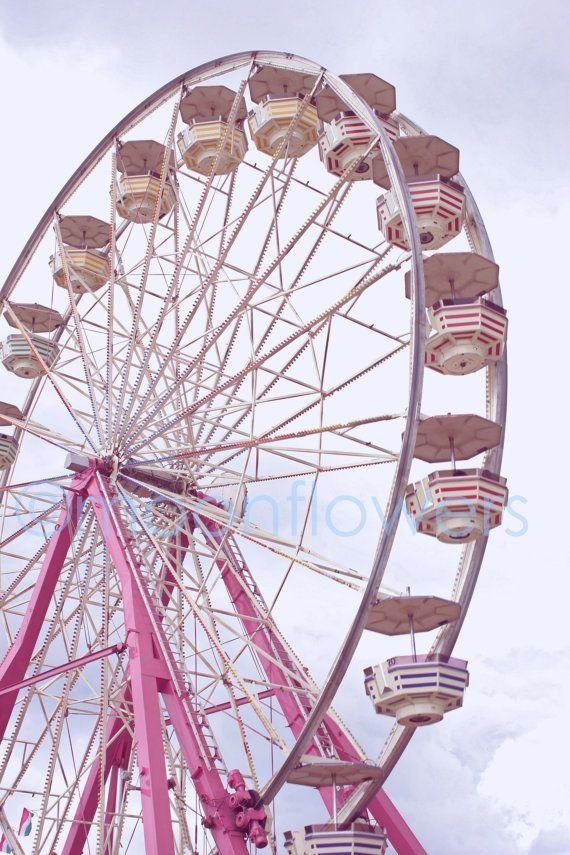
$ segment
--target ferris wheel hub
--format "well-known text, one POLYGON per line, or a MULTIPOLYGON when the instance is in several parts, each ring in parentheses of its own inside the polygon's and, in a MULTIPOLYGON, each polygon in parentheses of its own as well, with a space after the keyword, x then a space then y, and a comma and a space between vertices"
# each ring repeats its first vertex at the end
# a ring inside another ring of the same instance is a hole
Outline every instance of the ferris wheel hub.
POLYGON ((119 468, 119 474, 125 477, 120 481, 128 491, 144 497, 151 497, 161 490, 181 496, 188 495, 195 487, 195 479, 186 471, 164 468, 157 466, 141 466, 127 463, 123 463, 119 468))

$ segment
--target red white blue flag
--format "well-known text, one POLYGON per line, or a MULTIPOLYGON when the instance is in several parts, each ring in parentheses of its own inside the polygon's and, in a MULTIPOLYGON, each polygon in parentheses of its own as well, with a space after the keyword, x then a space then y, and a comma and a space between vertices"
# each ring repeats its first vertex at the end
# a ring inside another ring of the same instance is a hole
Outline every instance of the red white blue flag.
POLYGON ((0 840, 0 852, 12 853, 13 852, 12 848, 6 838, 4 834, 2 834, 2 836, 0 840))
POLYGON ((31 833, 32 827, 32 818, 33 814, 26 808, 24 806, 22 813, 19 828, 18 834, 23 836, 27 836, 31 833))

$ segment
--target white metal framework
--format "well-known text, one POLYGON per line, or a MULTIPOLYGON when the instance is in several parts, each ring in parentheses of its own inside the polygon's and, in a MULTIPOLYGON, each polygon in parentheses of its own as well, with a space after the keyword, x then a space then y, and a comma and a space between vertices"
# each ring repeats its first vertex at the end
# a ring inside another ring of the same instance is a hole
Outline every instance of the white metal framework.
MULTIPOLYGON (((0 674, 0 692, 12 700, 5 718, 0 769, 0 824, 14 852, 141 852, 142 839, 163 808, 147 805, 137 716, 132 636, 141 610, 150 620, 158 704, 159 754, 165 758, 165 802, 171 821, 163 852, 242 852, 244 841, 282 851, 284 829, 314 821, 288 805, 290 773, 307 757, 363 764, 367 754, 331 706, 349 670, 386 573, 414 456, 424 372, 426 324, 422 246, 409 179, 392 143, 396 126, 404 139, 424 132, 395 110, 380 116, 349 82, 298 56, 261 52, 235 55, 202 66, 174 79, 126 116, 91 153, 47 209, 0 292, 7 328, 2 331, 7 397, 19 407, 1 407, 0 556, 4 669, 0 674), (364 126, 366 142, 327 171, 317 138, 324 133, 315 98, 325 90, 364 126), (346 515, 322 514, 322 507, 354 503, 373 474, 381 500, 374 542, 334 538, 357 529, 346 515), (390 242, 379 232, 375 206, 379 188, 358 169, 380 158, 406 241, 390 242), (204 779, 236 791, 214 809, 199 789, 204 779), (34 811, 30 840, 18 836, 18 818, 24 808, 34 811), (17 681, 15 668, 24 625, 30 652, 17 681), (60 561, 49 594, 37 590, 53 561, 60 561), (185 714, 194 741, 188 749, 175 716, 185 714), (132 611, 124 594, 128 573, 134 586, 132 611), (403 279, 408 272, 411 302, 404 299, 403 279), (180 707, 169 706, 168 693, 176 693, 180 707), (188 760, 194 749, 204 768, 188 760)), ((384 826, 399 852, 423 852, 381 789, 415 730, 398 723, 388 735, 372 777, 318 787, 340 838, 366 811, 375 828, 354 825, 354 835, 382 844, 376 825, 384 826)), ((473 592, 487 541, 487 531, 463 545, 452 596, 462 613, 436 635, 431 652, 450 657, 473 592)), ((486 376, 486 416, 505 425, 506 354, 482 363, 486 376)), ((465 197, 464 250, 493 258, 484 227, 464 179, 454 177, 465 197)), ((503 435, 479 468, 499 475, 503 435)))

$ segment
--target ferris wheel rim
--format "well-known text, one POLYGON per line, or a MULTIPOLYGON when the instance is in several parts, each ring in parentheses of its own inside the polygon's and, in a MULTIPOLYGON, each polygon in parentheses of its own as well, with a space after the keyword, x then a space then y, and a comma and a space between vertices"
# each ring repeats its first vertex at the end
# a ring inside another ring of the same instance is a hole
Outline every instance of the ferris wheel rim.
MULTIPOLYGON (((149 112, 155 109, 154 101, 160 98, 166 101, 193 72, 204 74, 206 79, 220 73, 220 63, 239 63, 240 68, 253 59, 269 61, 273 58, 305 63, 314 71, 318 70, 330 75, 322 67, 298 57, 293 57, 289 54, 246 52, 216 60, 180 75, 161 88, 131 111, 96 147, 81 165, 51 204, 14 265, 0 294, 0 298, 5 299, 16 284, 41 238, 48 228, 54 214, 81 182, 83 176, 111 147, 118 134, 129 129, 141 119, 145 110, 149 112), (39 230, 45 219, 45 226, 40 236, 39 230)), ((423 271, 421 262, 422 256, 416 229, 410 214, 409 191, 394 154, 390 141, 376 119, 372 116, 377 128, 384 154, 392 164, 396 177, 393 183, 399 193, 402 209, 406 214, 408 226, 411 232, 412 254, 412 285, 415 332, 411 340, 412 350, 415 354, 410 388, 416 387, 406 417, 406 428, 399 457, 401 461, 404 448, 408 450, 408 459, 398 477, 398 486, 390 491, 396 494, 395 502, 407 484, 413 449, 413 439, 419 418, 419 410, 421 394, 421 374, 423 370, 423 329, 420 324, 423 314, 423 271)), ((471 553, 480 552, 479 566, 482 560, 486 539, 471 549, 471 553)), ((346 96, 345 83, 331 76, 326 78, 328 82, 335 82, 346 96)), ((323 697, 327 699, 333 683, 331 678, 324 688, 323 697)), ((31 388, 29 406, 33 406, 34 394, 31 388)), ((321 705, 330 708, 330 700, 325 700, 321 705)), ((371 114, 363 101, 361 108, 371 114)), ((294 753, 289 765, 296 762, 294 753)), ((497 459, 499 452, 494 452, 493 460, 497 459)), ((360 615, 360 622, 362 631, 364 621, 360 615)), ((314 728, 319 727, 315 715, 314 728)), ((384 560, 384 568, 388 559, 389 551, 384 560)), ((25 414, 27 414, 28 402, 26 402, 25 414)), ((301 743, 297 739, 294 748, 301 743)), ((392 516, 387 512, 386 520, 392 516)))
MULTIPOLYGON (((0 290, 0 301, 7 299, 26 267, 37 246, 63 204, 77 189, 83 181, 85 176, 106 153, 121 133, 128 132, 150 113, 167 100, 177 89, 188 81, 198 83, 211 77, 245 65, 249 62, 257 61, 277 64, 282 63, 282 67, 294 67, 299 66, 315 74, 326 71, 323 66, 306 58, 288 52, 255 50, 236 53, 212 60, 190 69, 176 76, 152 93, 131 110, 105 135, 80 164, 48 206, 5 279, 0 290)), ((348 91, 346 84, 331 75, 330 79, 334 86, 340 84, 342 91, 348 91)), ((367 116, 372 115, 366 103, 356 95, 358 102, 367 116)))
MULTIPOLYGON (((489 532, 472 542, 464 545, 454 585, 453 597, 462 606, 459 620, 442 627, 430 650, 430 654, 451 655, 460 633, 472 599, 489 540, 489 532)), ((339 815, 344 822, 358 815, 370 798, 386 781, 409 744, 414 734, 414 728, 395 724, 380 753, 376 763, 384 772, 379 780, 363 786, 346 803, 339 815)), ((487 369, 490 375, 488 382, 491 388, 487 403, 487 415, 502 426, 500 442, 486 454, 485 467, 499 474, 504 450, 507 403, 507 347, 498 365, 487 369)), ((487 230, 474 197, 466 180, 460 173, 461 184, 465 187, 467 213, 466 222, 476 249, 493 262, 494 256, 487 230)), ((399 117, 412 132, 419 134, 426 133, 422 127, 399 112, 399 117)), ((497 303, 502 306, 500 283, 495 291, 497 303)))
MULTIPOLYGON (((405 226, 410 235, 412 258, 412 283, 411 287, 413 320, 412 326, 410 391, 401 448, 408 448, 406 464, 398 470, 390 492, 394 497, 385 519, 391 519, 397 505, 401 503, 413 456, 413 446, 420 415, 424 330, 421 321, 424 311, 422 254, 413 216, 409 191, 401 168, 390 141, 378 118, 362 98, 354 93, 347 84, 313 61, 284 52, 263 52, 255 51, 235 54, 204 63, 177 76, 142 101, 107 133, 73 174, 46 211, 8 276, 0 292, 0 299, 6 299, 24 271, 30 256, 49 227, 54 215, 75 191, 85 176, 105 154, 121 134, 130 130, 149 113, 173 95, 177 89, 187 81, 198 82, 221 73, 231 67, 240 67, 253 62, 299 67, 315 73, 322 73, 328 84, 358 110, 379 135, 383 155, 388 161, 395 192, 403 210, 405 226)), ((346 643, 354 653, 358 641, 364 630, 366 608, 371 602, 380 585, 390 551, 382 550, 382 572, 374 574, 375 581, 370 584, 346 643)), ((329 687, 322 693, 320 705, 323 716, 342 680, 340 662, 328 681, 329 687)), ((398 525, 380 534, 380 542, 392 542, 398 525)), ((346 652, 342 652, 341 658, 345 661, 344 673, 349 663, 346 652)), ((24 416, 33 400, 30 389, 30 399, 23 409, 24 416)), ((316 714, 312 724, 312 732, 319 726, 316 714)), ((293 756, 300 757, 303 749, 297 749, 293 756)), ((308 729, 304 739, 308 743, 310 736, 308 729)), ((286 774, 285 766, 282 773, 283 781, 286 774)), ((290 759, 287 768, 294 763, 290 759)))

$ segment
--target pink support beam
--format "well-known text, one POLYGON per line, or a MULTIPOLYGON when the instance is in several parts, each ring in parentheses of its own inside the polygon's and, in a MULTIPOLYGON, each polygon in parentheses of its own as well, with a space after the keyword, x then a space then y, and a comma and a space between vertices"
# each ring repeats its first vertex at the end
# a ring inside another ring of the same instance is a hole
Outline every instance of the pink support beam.
POLYGON ((22 689, 67 672, 71 670, 84 667, 86 665, 99 660, 115 653, 123 652, 125 645, 115 645, 99 650, 93 652, 77 659, 52 668, 21 681, 15 684, 11 684, 0 688, 0 696, 15 691, 19 692, 22 689))
POLYGON ((171 721, 205 813, 205 819, 216 844, 225 855, 247 855, 247 848, 243 834, 235 828, 234 814, 227 802, 227 792, 210 757, 204 756, 204 750, 197 737, 201 730, 199 718, 192 705, 182 702, 183 683, 172 658, 167 664, 160 634, 160 616, 149 598, 143 597, 133 539, 128 533, 114 506, 115 494, 106 477, 97 471, 87 483, 87 490, 121 585, 122 592, 135 726, 137 739, 137 756, 141 781, 141 794, 146 855, 171 855, 174 850, 158 695, 162 694, 171 721))
POLYGON ((159 699, 158 680, 168 681, 168 673, 164 661, 156 655, 153 632, 143 605, 133 591, 126 592, 123 585, 123 599, 127 632, 134 717, 137 739, 137 757, 139 772, 145 846, 145 851, 151 855, 158 855, 159 851, 167 855, 174 855, 174 843, 168 791, 159 699))
POLYGON ((374 796, 368 804, 368 809, 378 823, 385 828, 389 841, 399 855, 427 855, 427 853, 395 806, 384 791, 380 790, 374 796))
MULTIPOLYGON (((230 711, 235 705, 237 707, 251 703, 250 697, 241 697, 236 699, 233 703, 230 701, 217 704, 205 708, 204 712, 206 715, 210 715, 225 711, 230 711)), ((258 700, 266 699, 275 695, 275 691, 272 689, 259 692, 255 695, 258 700)))
MULTIPOLYGON (((114 493, 106 478, 92 466, 72 482, 19 631, 0 668, 0 695, 5 695, 0 710, 0 737, 4 734, 20 689, 120 649, 108 648, 30 678, 24 677, 30 662, 71 543, 80 521, 85 497, 89 496, 122 588, 129 660, 128 681, 119 702, 134 725, 141 786, 146 855, 173 855, 174 848, 159 699, 161 695, 203 807, 205 825, 209 828, 219 851, 227 855, 247 855, 244 833, 236 829, 236 816, 228 804, 228 794, 200 736, 203 728, 160 628, 162 618, 141 578, 133 541, 113 505, 114 493)), ((276 688, 262 694, 275 694, 295 736, 302 730, 310 697, 303 690, 303 673, 294 674, 298 667, 276 634, 261 621, 260 604, 255 603, 255 585, 246 566, 240 567, 241 555, 232 551, 211 521, 200 520, 215 543, 222 546, 218 560, 225 583, 248 636, 256 643, 269 683, 291 686, 294 691, 276 688)), ((105 821, 105 853, 110 855, 119 771, 128 767, 133 739, 120 714, 112 711, 108 719, 104 763, 93 763, 62 855, 82 855, 99 800, 101 766, 107 786, 105 821)), ((369 804, 369 810, 384 827, 400 855, 425 855, 424 851, 386 795, 380 791, 369 804)), ((359 759, 358 749, 332 717, 327 716, 307 752, 319 754, 332 744, 341 759, 359 759)), ((162 607, 168 605, 175 583, 169 564, 164 567, 164 583, 160 599, 162 607)), ((170 556, 177 565, 177 551, 188 547, 188 535, 183 533, 181 544, 174 545, 170 556)), ((321 792, 329 809, 331 800, 330 787, 321 792)))
MULTIPOLYGON (((97 762, 92 765, 69 832, 62 851, 62 855, 81 855, 84 850, 92 823, 97 809, 100 785, 100 764, 97 762)), ((129 731, 125 729, 125 724, 122 718, 116 713, 110 714, 107 724, 106 742, 107 746, 104 765, 104 782, 106 783, 109 775, 113 769, 127 769, 132 743, 132 737, 129 731)), ((130 687, 126 686, 123 703, 130 705, 132 701, 130 694, 130 687)))
MULTIPOLYGON (((204 516, 200 521, 203 528, 210 537, 217 550, 216 562, 235 609, 240 618, 245 634, 255 645, 260 661, 268 682, 275 686, 274 693, 287 722, 294 736, 301 732, 305 719, 305 715, 299 696, 303 683, 290 677, 288 672, 295 671, 295 666, 291 658, 284 662, 286 653, 262 621, 262 616, 247 588, 247 583, 244 576, 235 565, 236 559, 229 549, 229 541, 222 527, 204 516), (276 688, 289 685, 296 691, 276 688)), ((322 788, 320 792, 328 810, 332 812, 333 800, 331 788, 322 788)), ((308 754, 321 755, 321 749, 314 739, 307 749, 308 754)))
MULTIPOLYGON (((94 764, 89 773, 62 855, 80 855, 83 851, 98 806, 100 783, 100 764, 94 764)), ((107 747, 104 765, 104 781, 117 770, 127 768, 132 747, 132 737, 130 731, 124 728, 123 718, 115 713, 111 713, 107 722, 106 743, 107 747)), ((127 682, 117 702, 119 707, 125 708, 125 718, 132 718, 132 694, 129 673, 127 670, 127 682)), ((174 589, 174 578, 170 567, 166 564, 163 568, 164 585, 161 597, 163 607, 167 606, 174 589)), ((176 564, 179 551, 187 548, 189 543, 187 534, 182 532, 174 536, 180 537, 180 543, 172 545, 168 551, 169 557, 176 564)))
MULTIPOLYGON (((76 488, 84 483, 83 477, 77 477, 73 479, 71 490, 65 493, 65 497, 54 532, 50 540, 38 578, 36 582, 21 625, 16 637, 7 652, 0 666, 0 690, 12 687, 21 682, 29 666, 68 551, 79 522, 83 502, 76 488)), ((16 687, 4 694, 0 708, 0 739, 3 739, 16 702, 19 689, 16 687)))
MULTIPOLYGON (((297 665, 287 654, 280 642, 260 620, 262 615, 247 584, 247 577, 252 577, 246 567, 240 567, 224 529, 206 517, 200 517, 201 525, 209 534, 219 551, 216 561, 229 594, 246 634, 256 646, 267 680, 277 687, 273 691, 294 737, 301 733, 306 711, 290 690, 277 688, 292 683, 288 673, 297 669, 297 665), (274 662, 285 659, 282 667, 274 662)), ((399 855, 427 855, 424 849, 385 792, 381 789, 368 804, 368 809, 378 823, 385 828, 389 839, 399 855)), ((362 757, 358 748, 332 716, 327 715, 307 753, 321 754, 317 743, 321 741, 324 729, 340 759, 350 761, 361 761, 362 757)), ((330 788, 321 788, 320 793, 330 813, 332 805, 330 788)), ((299 690, 304 683, 304 675, 300 674, 296 682, 299 690)), ((348 788, 346 794, 339 804, 348 798, 349 792, 348 788)), ((310 702, 305 692, 304 697, 310 702)))
POLYGON ((115 765, 111 768, 110 775, 110 779, 108 787, 104 827, 104 855, 112 855, 113 849, 113 823, 116 811, 117 789, 119 768, 115 765))

